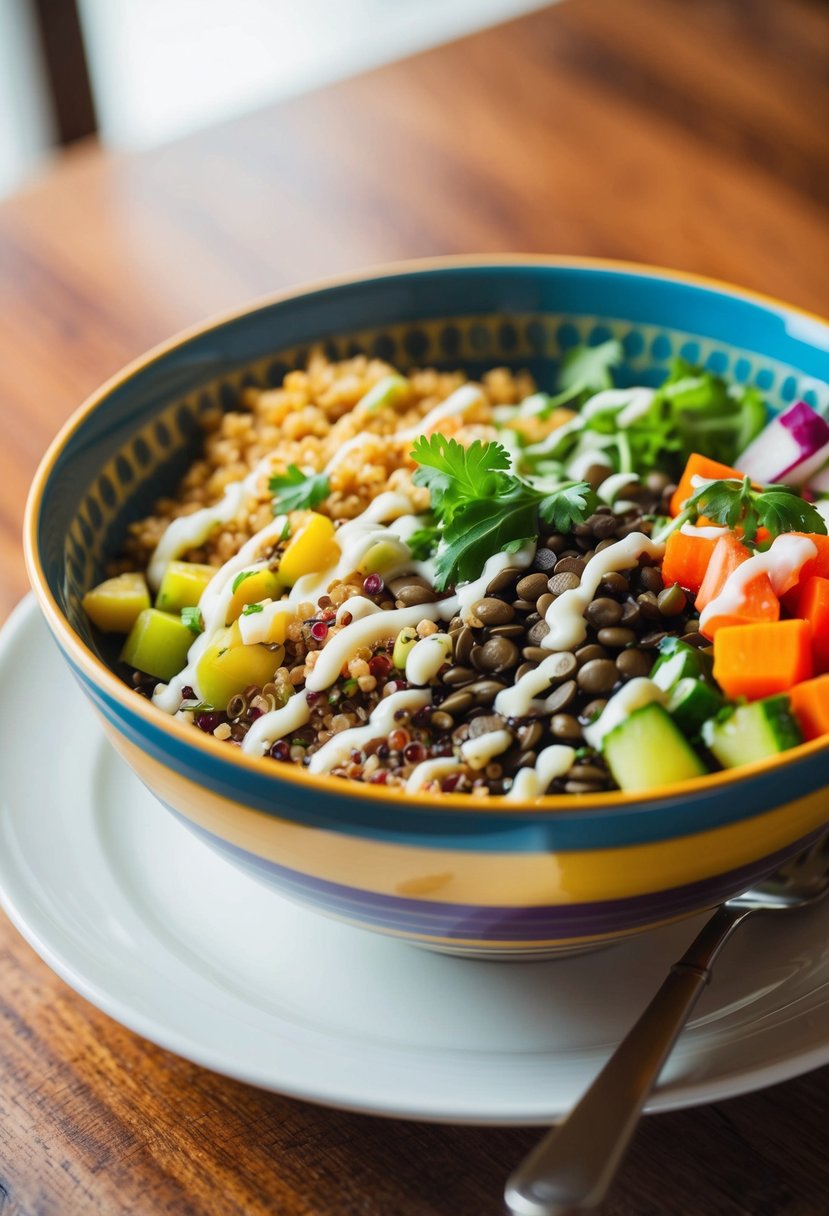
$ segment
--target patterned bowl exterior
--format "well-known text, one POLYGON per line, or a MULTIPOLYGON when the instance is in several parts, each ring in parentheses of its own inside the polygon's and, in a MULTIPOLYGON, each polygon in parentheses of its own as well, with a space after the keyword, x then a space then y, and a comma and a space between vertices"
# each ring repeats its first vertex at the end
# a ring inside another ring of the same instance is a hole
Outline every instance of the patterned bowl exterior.
POLYGON ((774 410, 799 397, 825 412, 829 407, 829 328, 824 322, 773 301, 671 272, 620 264, 536 258, 488 260, 450 259, 402 266, 276 298, 175 339, 125 369, 82 406, 53 443, 35 479, 27 508, 26 551, 32 584, 57 643, 121 755, 167 807, 232 861, 294 899, 356 925, 452 952, 492 957, 541 956, 595 945, 708 907, 749 885, 802 845, 828 818, 829 744, 817 741, 773 760, 648 794, 543 798, 520 807, 495 799, 394 794, 251 759, 160 713, 125 686, 112 672, 115 649, 91 631, 79 603, 118 548, 127 524, 147 513, 155 497, 172 487, 196 450, 200 415, 218 404, 230 406, 242 385, 274 386, 318 344, 335 360, 360 351, 381 356, 400 366, 465 367, 472 376, 495 364, 531 370, 543 388, 554 384, 559 357, 573 344, 619 338, 625 353, 622 383, 658 383, 675 354, 762 389, 774 410))

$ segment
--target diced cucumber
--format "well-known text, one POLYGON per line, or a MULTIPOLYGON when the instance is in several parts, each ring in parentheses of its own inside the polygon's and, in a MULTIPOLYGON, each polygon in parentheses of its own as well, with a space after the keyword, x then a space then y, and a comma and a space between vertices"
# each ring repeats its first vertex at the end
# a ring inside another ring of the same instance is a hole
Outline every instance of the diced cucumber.
POLYGON ((678 783, 708 772, 705 765, 689 744, 664 707, 656 702, 652 702, 636 710, 606 736, 603 742, 604 757, 619 788, 624 791, 639 791, 678 783))
POLYGON ((802 743, 802 736, 786 695, 776 695, 752 703, 736 707, 732 713, 709 720, 702 728, 702 736, 706 745, 723 767, 730 768, 766 758, 802 743))
POLYGON ((704 722, 714 717, 724 705, 724 699, 721 694, 703 680, 693 677, 685 677, 672 687, 666 707, 670 715, 686 736, 694 736, 699 732, 704 722))
POLYGON ((177 560, 169 561, 162 577, 154 607, 169 613, 179 613, 182 608, 197 606, 205 588, 215 574, 217 569, 208 565, 177 560))
POLYGON ((650 673, 650 678, 664 691, 669 691, 681 680, 688 678, 711 680, 713 662, 710 655, 674 637, 667 637, 660 644, 660 655, 650 673))
POLYGON ((141 612, 124 643, 120 659, 131 667, 167 682, 184 667, 189 649, 194 640, 194 635, 180 618, 153 608, 148 608, 141 612))
POLYGON ((106 580, 92 589, 83 597, 82 607, 95 626, 104 632, 128 634, 141 612, 150 607, 149 591, 143 574, 128 572, 106 580))

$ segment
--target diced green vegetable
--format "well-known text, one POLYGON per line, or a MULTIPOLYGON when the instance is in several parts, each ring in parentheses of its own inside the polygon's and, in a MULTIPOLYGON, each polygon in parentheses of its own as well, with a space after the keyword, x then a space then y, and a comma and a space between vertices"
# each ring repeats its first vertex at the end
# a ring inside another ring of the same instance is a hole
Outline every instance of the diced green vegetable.
POLYGON ((137 618, 124 644, 120 659, 129 666, 167 683, 184 667, 189 649, 194 640, 194 635, 180 618, 153 608, 146 608, 137 618))
POLYGON ((724 700, 721 694, 700 678, 691 676, 681 679, 672 687, 666 707, 672 718, 688 738, 697 735, 704 723, 715 715, 723 708, 724 700))
POLYGON ((710 655, 674 637, 667 637, 660 644, 660 655, 651 671, 650 678, 664 691, 669 691, 681 680, 688 678, 711 681, 713 661, 710 655))
POLYGON ((723 713, 705 723, 702 729, 703 741, 724 768, 736 767, 766 758, 802 743, 802 735, 790 707, 789 697, 782 695, 776 695, 749 704, 737 706, 730 715, 723 713))
POLYGON ((619 788, 624 791, 640 791, 675 784, 703 774, 708 770, 664 707, 656 702, 651 702, 638 709, 606 735, 602 744, 604 757, 619 788))
POLYGON ((219 630, 211 643, 200 657, 196 666, 196 682, 202 698, 218 709, 225 709, 233 696, 251 685, 262 686, 272 680, 284 657, 284 650, 281 646, 273 650, 262 644, 245 645, 241 641, 238 623, 228 628, 219 630))
POLYGON ((144 576, 139 573, 125 573, 106 580, 91 590, 83 597, 82 607, 95 626, 104 632, 119 633, 128 633, 142 611, 150 607, 150 596, 144 576))
POLYGON ((203 591, 217 571, 208 565, 175 560, 169 563, 162 577, 154 607, 169 613, 179 613, 181 609, 198 605, 203 591))
POLYGON ((393 651, 392 660, 395 667, 401 670, 405 669, 407 659, 410 652, 418 640, 418 636, 414 628, 408 627, 404 627, 397 636, 393 651))

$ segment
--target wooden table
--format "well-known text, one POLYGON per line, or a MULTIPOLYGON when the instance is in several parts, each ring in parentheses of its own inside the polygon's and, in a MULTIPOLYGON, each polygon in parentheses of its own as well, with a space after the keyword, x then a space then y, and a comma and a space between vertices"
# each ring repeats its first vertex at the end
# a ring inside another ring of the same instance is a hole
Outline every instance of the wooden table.
MULTIPOLYGON (((26 590, 18 536, 28 481, 48 439, 84 396, 125 361, 187 323, 285 285, 391 259, 456 251, 544 251, 612 256, 670 265, 739 282, 821 313, 829 311, 827 198, 829 9, 817 0, 576 0, 139 156, 115 156, 89 144, 67 157, 32 188, 0 206, 0 556, 0 617, 26 590)), ((3 919, 0 928, 0 1208, 1 1216, 232 1216, 484 1216, 499 1212, 503 1178, 538 1136, 536 1130, 447 1128, 354 1116, 282 1099, 206 1073, 123 1030, 62 985, 3 919)), ((754 1095, 644 1121, 607 1210, 617 1216, 816 1216, 829 1208, 829 1068, 754 1095)))

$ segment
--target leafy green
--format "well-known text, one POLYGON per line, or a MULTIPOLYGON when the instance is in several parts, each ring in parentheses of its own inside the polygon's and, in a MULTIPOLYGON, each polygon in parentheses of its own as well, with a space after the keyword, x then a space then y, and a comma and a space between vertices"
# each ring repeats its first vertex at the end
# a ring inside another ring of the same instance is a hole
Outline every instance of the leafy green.
POLYGON ((825 521, 813 505, 800 497, 796 490, 780 485, 773 485, 757 488, 753 487, 749 476, 742 479, 725 479, 711 481, 697 489, 687 501, 683 510, 674 522, 672 529, 702 516, 733 529, 741 529, 743 542, 755 544, 758 528, 765 528, 774 537, 789 532, 804 532, 825 535, 827 530, 825 521))
POLYGON ((595 507, 595 496, 586 482, 566 482, 563 486, 539 488, 513 474, 508 452, 497 442, 484 444, 477 440, 466 449, 456 441, 438 434, 416 440, 411 456, 419 464, 413 476, 414 483, 430 489, 432 511, 437 521, 433 527, 422 529, 411 538, 421 556, 436 548, 436 589, 476 579, 488 558, 499 551, 513 552, 539 535, 539 519, 561 531, 570 530, 576 523, 583 522, 595 507))
POLYGON ((269 482, 269 488, 275 496, 274 505, 275 513, 314 508, 322 502, 330 493, 330 482, 328 476, 323 473, 305 475, 296 465, 290 464, 284 474, 273 476, 269 482))
POLYGON ((413 557, 417 560, 424 560, 432 553, 437 546, 439 539, 439 528, 435 525, 430 525, 417 530, 407 538, 406 543, 413 557))
POLYGON ((559 389, 573 391, 586 390, 595 392, 614 387, 610 369, 623 361, 623 348, 618 340, 612 339, 596 346, 577 346, 568 351, 562 359, 559 372, 559 389))
POLYGON ((202 633, 204 629, 203 619, 199 607, 182 607, 180 615, 181 621, 190 631, 197 635, 202 633))
MULTIPOLYGON (((648 408, 623 426, 619 420, 625 404, 616 402, 582 416, 573 424, 568 424, 542 442, 525 449, 524 457, 533 468, 551 461, 565 466, 575 457, 593 452, 619 472, 632 472, 642 476, 658 468, 678 475, 691 452, 700 451, 721 462, 731 464, 765 424, 766 412, 762 397, 754 386, 730 387, 721 377, 676 358, 663 384, 656 390, 648 408)), ((581 348, 583 358, 603 347, 581 348)))

